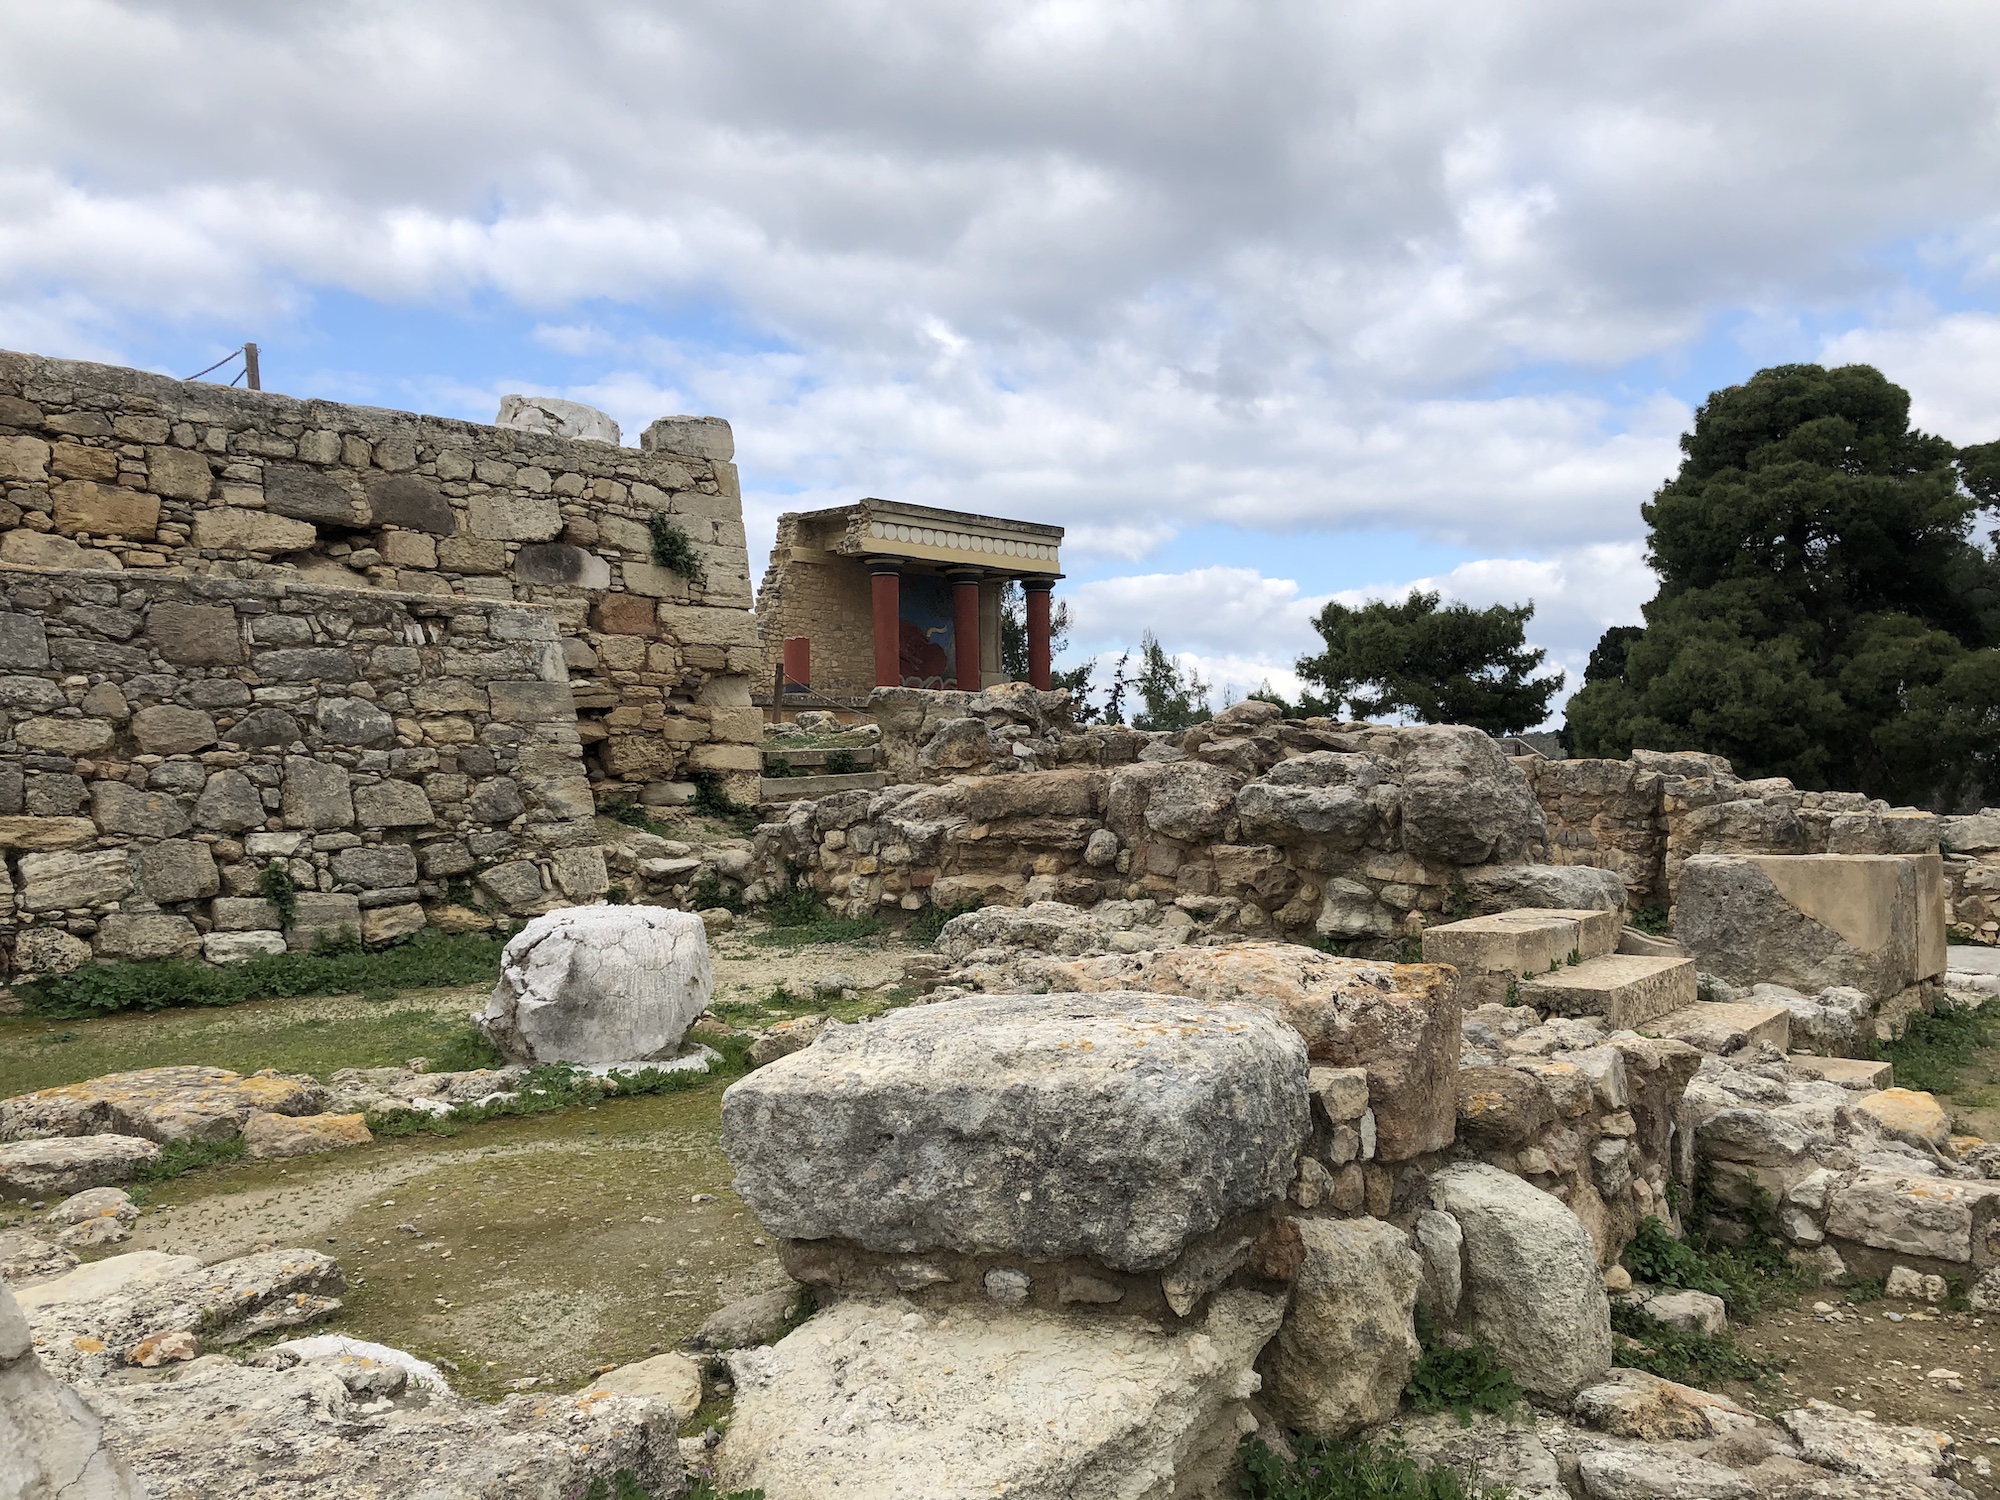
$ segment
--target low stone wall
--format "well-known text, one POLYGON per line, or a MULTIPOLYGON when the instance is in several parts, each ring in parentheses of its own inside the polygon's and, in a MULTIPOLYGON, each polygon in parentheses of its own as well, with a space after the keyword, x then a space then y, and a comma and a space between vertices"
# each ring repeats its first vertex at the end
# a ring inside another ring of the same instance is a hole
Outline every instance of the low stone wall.
POLYGON ((0 563, 169 576, 301 581, 341 588, 545 604, 559 627, 596 778, 630 787, 674 783, 701 771, 725 776, 739 797, 754 797, 761 716, 750 705, 750 675, 759 665, 738 484, 729 425, 714 418, 665 418, 648 429, 639 449, 475 423, 175 380, 139 371, 0 351, 0 563), (689 537, 702 583, 654 564, 648 527, 663 515, 689 537))
POLYGON ((1629 905, 1673 905, 1685 862, 1700 854, 1917 854, 1936 851, 1947 821, 1920 809, 1898 808, 1859 793, 1801 791, 1783 777, 1746 781, 1736 776, 1726 758, 1698 753, 1636 750, 1628 760, 1550 760, 1528 755, 1514 760, 1528 778, 1548 823, 1548 857, 1552 863, 1592 866, 1613 871, 1626 883, 1629 905))
POLYGON ((1011 687, 973 695, 880 690, 873 700, 891 768, 912 767, 921 781, 796 803, 757 835, 754 898, 801 879, 851 913, 939 904, 1152 900, 1177 907, 1209 931, 1275 936, 1311 934, 1387 953, 1430 921, 1520 906, 1599 907, 1618 904, 1618 882, 1597 872, 1542 865, 1545 823, 1525 778, 1480 731, 1452 726, 1408 728, 1281 721, 1273 705, 1246 702, 1179 738, 1114 729, 1071 735, 1054 722, 1034 728, 1049 696, 1011 687))
POLYGON ((344 927, 377 941, 417 931, 432 913, 448 923, 483 925, 490 920, 462 907, 475 888, 486 907, 523 914, 600 896, 608 884, 556 622, 549 611, 496 600, 320 587, 308 583, 0 567, 0 847, 5 853, 3 944, 18 972, 60 971, 90 958, 217 957, 303 947, 344 927), (291 924, 258 891, 270 866, 285 869, 299 892, 291 924))

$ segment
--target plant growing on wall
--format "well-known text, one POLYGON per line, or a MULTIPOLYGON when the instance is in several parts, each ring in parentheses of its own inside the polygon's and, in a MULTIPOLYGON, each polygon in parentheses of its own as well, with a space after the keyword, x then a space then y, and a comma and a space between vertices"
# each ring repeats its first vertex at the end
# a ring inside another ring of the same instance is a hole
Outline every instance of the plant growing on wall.
POLYGON ((678 574, 695 586, 706 586, 705 569, 690 537, 682 527, 663 512, 653 512, 648 521, 652 557, 655 564, 678 574))

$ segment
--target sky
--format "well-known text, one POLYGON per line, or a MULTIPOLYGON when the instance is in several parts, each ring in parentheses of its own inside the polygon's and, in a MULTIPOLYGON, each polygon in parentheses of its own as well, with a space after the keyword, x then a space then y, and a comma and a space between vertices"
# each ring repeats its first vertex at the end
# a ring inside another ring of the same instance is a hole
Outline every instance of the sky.
POLYGON ((1319 605, 1432 588, 1472 604, 1534 602, 1530 639, 1575 686, 1594 640, 1652 595, 1639 507, 1675 468, 1678 438, 1706 394, 1776 362, 1871 362, 1912 392, 1917 422, 1960 443, 2000 438, 2000 8, 1973 0, 1425 3, 747 0, 717 5, 486 0, 245 6, 233 0, 0 0, 0 347, 190 374, 248 339, 260 344, 266 389, 491 420, 503 393, 556 394, 610 411, 631 440, 659 414, 714 413, 733 423, 756 578, 780 513, 877 496, 1063 524, 1073 661, 1135 644, 1145 628, 1223 691, 1290 690, 1319 605))

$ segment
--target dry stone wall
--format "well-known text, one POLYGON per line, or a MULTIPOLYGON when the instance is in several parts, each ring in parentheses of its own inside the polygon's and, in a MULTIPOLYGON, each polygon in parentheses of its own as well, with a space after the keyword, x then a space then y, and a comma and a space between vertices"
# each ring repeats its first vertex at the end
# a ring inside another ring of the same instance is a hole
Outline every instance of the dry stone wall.
POLYGON ((155 572, 0 569, 0 903, 0 938, 19 972, 62 971, 88 959, 202 955, 217 960, 307 946, 345 927, 374 942, 412 933, 433 917, 448 925, 486 924, 464 901, 522 915, 601 895, 608 885, 556 621, 550 611, 498 600, 332 588, 274 579, 170 578, 155 572), (283 868, 298 890, 291 922, 258 889, 264 870, 283 868))
POLYGON ((127 369, 0 352, 0 563, 177 578, 269 579, 434 597, 443 601, 504 600, 544 605, 558 625, 595 778, 632 787, 673 784, 701 771, 725 776, 740 796, 754 791, 761 717, 749 704, 750 675, 759 663, 732 440, 727 424, 712 418, 662 418, 633 450, 605 442, 175 380, 127 369), (701 584, 653 563, 649 526, 662 515, 688 535, 703 576, 701 584))

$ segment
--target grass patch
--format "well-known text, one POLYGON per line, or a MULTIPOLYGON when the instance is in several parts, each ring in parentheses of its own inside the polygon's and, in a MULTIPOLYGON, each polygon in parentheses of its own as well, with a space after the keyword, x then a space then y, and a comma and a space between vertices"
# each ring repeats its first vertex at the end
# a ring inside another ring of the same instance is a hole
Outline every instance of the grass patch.
POLYGON ((1902 1036, 1894 1042, 1875 1045, 1876 1059, 1892 1062, 1898 1087, 1932 1093, 1956 1093, 1968 1080, 1966 1074, 1980 1062, 1979 1052, 2000 1045, 2000 1007, 1987 1006, 1976 1010, 1960 1009, 1911 1016, 1902 1036))
POLYGON ((435 1071, 497 1066, 499 1055, 464 1015, 464 1002, 447 1011, 409 1006, 362 1007, 351 1001, 324 1007, 278 1000, 225 1011, 132 1012, 68 1027, 26 1018, 0 1019, 0 1098, 144 1067, 205 1064, 247 1074, 266 1068, 325 1079, 340 1068, 395 1066, 417 1056, 428 1058, 435 1071), (332 1014, 298 1014, 301 1009, 327 1009, 332 1014))
POLYGON ((512 1097, 456 1107, 441 1116, 413 1110, 373 1110, 366 1116, 370 1132, 378 1136, 455 1135, 469 1126, 494 1119, 542 1115, 615 1098, 629 1098, 686 1092, 751 1071, 748 1037, 723 1037, 708 1042, 722 1057, 710 1070, 642 1068, 633 1071, 615 1070, 600 1078, 566 1062, 530 1067, 512 1097))
POLYGON ((1630 908, 1626 923, 1642 933, 1654 936, 1667 936, 1671 931, 1668 908, 1657 905, 1630 908))
POLYGON ((1714 1336, 1665 1324, 1649 1316, 1640 1305, 1615 1300, 1610 1308, 1613 1330, 1637 1342, 1635 1346, 1619 1350, 1619 1363, 1677 1382, 1708 1389, 1721 1380, 1735 1380, 1758 1386, 1766 1385, 1783 1365, 1759 1360, 1743 1351, 1728 1334, 1714 1336))
POLYGON ((765 910, 772 929, 749 940, 760 945, 793 947, 819 943, 852 942, 876 936, 884 930, 882 920, 872 915, 858 919, 844 918, 834 913, 820 894, 800 883, 794 883, 776 896, 765 910))
POLYGON ((169 1181, 195 1170, 234 1162, 244 1158, 247 1148, 243 1139, 239 1136, 223 1141, 178 1141, 163 1145, 158 1159, 135 1168, 132 1181, 149 1186, 169 1181))
POLYGON ((1442 1466, 1420 1467, 1396 1439, 1375 1446, 1364 1439, 1345 1441, 1301 1439, 1296 1446, 1296 1457, 1288 1461, 1273 1453, 1258 1436, 1245 1438, 1241 1450, 1243 1472, 1239 1482, 1241 1493, 1251 1500, 1506 1500, 1511 1490, 1468 1483, 1454 1471, 1442 1466))
POLYGON ((754 832, 761 821, 755 810, 737 803, 728 793, 720 776, 712 772, 697 772, 692 777, 696 790, 690 804, 691 811, 726 825, 746 836, 754 832))
POLYGON ((1463 1427, 1470 1425, 1471 1411, 1479 1409, 1505 1415, 1526 1399, 1510 1373, 1488 1346, 1477 1343, 1458 1348, 1444 1343, 1429 1316, 1419 1308, 1416 1326, 1422 1352, 1405 1388, 1405 1394, 1421 1412, 1454 1411, 1463 1427))
POLYGON ((1697 1184, 1696 1200, 1685 1238, 1676 1241, 1656 1216, 1641 1220, 1622 1262, 1641 1281, 1708 1293, 1722 1299, 1731 1317, 1739 1320, 1754 1316, 1771 1297, 1790 1301, 1817 1280, 1812 1273, 1790 1261, 1785 1244, 1775 1235, 1775 1200, 1759 1191, 1747 1210, 1747 1237, 1742 1244, 1723 1243, 1711 1230, 1714 1204, 1705 1180, 1697 1184))
POLYGON ((976 897, 964 902, 948 906, 940 906, 934 903, 926 907, 913 918, 906 929, 905 936, 912 941, 931 944, 937 940, 946 924, 955 918, 980 909, 984 902, 976 897))
POLYGON ((718 908, 734 913, 742 913, 744 904, 739 894, 724 885, 715 870, 705 869, 693 885, 690 894, 691 909, 698 912, 718 908))
POLYGON ((15 986, 29 1013, 54 1019, 99 1016, 132 1009, 152 1011, 169 1007, 232 1005, 254 1000, 362 992, 372 998, 387 997, 397 990, 491 982, 498 974, 506 937, 424 932, 397 946, 370 951, 355 941, 327 944, 311 952, 261 955, 220 968, 180 959, 87 965, 69 973, 15 986))
POLYGON ((670 826, 655 819, 629 797, 619 796, 602 796, 597 799, 598 814, 626 826, 664 838, 672 838, 675 832, 670 826))

